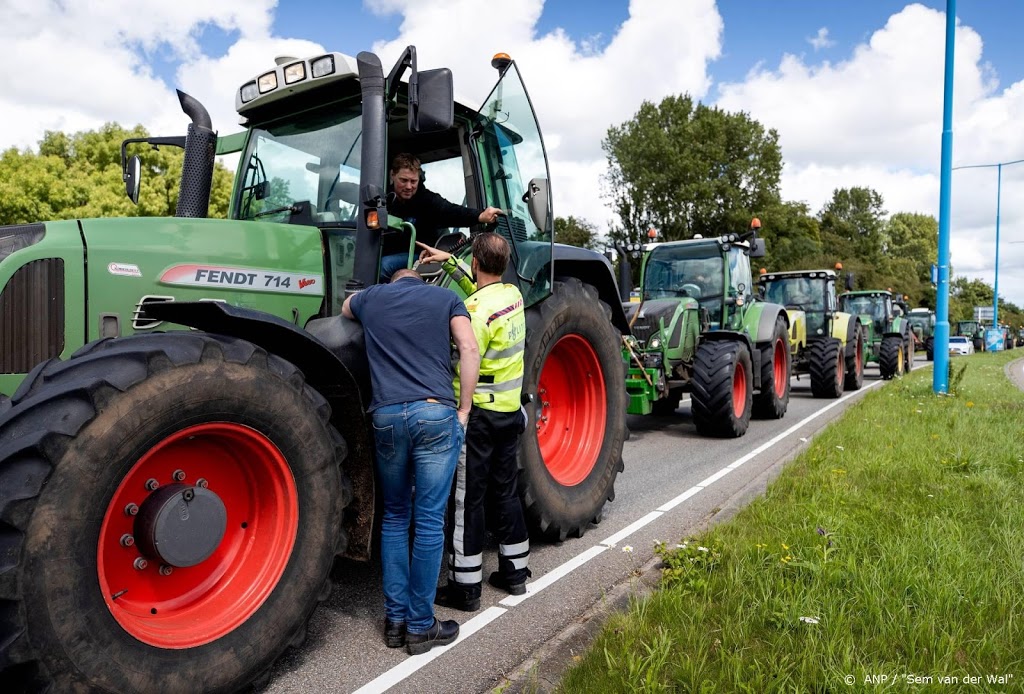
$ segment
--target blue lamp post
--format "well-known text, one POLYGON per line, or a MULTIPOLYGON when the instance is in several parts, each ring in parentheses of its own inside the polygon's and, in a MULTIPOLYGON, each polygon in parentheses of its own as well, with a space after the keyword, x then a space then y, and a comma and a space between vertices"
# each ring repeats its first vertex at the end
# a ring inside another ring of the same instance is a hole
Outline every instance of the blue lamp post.
POLYGON ((994 282, 993 317, 993 327, 998 327, 999 256, 1000 238, 1001 181, 1001 172, 1003 167, 1024 162, 1024 158, 1012 161, 995 163, 991 164, 969 165, 953 167, 953 170, 976 168, 997 168, 997 202, 995 232, 995 259, 994 282))
POLYGON ((943 120, 941 142, 939 219, 939 231, 937 261, 936 320, 934 343, 933 392, 946 393, 948 389, 949 345, 948 303, 949 297, 950 212, 952 144, 952 108, 956 14, 956 0, 947 0, 946 7, 944 81, 943 100, 943 120))

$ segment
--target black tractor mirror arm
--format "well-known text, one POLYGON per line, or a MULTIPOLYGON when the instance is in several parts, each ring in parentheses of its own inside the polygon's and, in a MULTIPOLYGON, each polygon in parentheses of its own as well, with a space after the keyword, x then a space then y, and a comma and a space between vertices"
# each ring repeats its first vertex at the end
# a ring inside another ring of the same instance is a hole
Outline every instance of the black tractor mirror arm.
POLYGON ((395 64, 389 74, 386 81, 386 102, 390 103, 397 93, 400 80, 406 69, 411 69, 409 81, 409 104, 411 109, 418 104, 418 77, 416 53, 416 47, 409 44, 403 52, 399 59, 395 64))
POLYGON ((184 149, 186 142, 186 136, 172 136, 168 137, 159 137, 129 138, 122 141, 121 146, 121 154, 122 172, 125 168, 127 163, 127 155, 126 151, 129 144, 142 143, 150 144, 154 149, 158 149, 160 145, 167 146, 174 146, 184 149))

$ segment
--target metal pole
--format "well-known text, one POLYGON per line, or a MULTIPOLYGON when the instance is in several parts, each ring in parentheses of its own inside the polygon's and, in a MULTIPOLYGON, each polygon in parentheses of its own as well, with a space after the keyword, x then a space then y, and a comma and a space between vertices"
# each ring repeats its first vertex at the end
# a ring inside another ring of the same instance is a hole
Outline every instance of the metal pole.
POLYGON ((994 287, 993 312, 993 328, 998 328, 998 303, 999 255, 1000 233, 1000 208, 1001 186, 1001 173, 1002 163, 997 164, 997 207, 995 233, 995 264, 994 287))
POLYGON ((943 105, 943 127, 941 141, 939 231, 937 264, 936 321, 933 351, 934 358, 933 377, 933 392, 945 394, 948 390, 949 349, 949 271, 952 152, 952 103, 953 89, 956 0, 947 0, 946 9, 945 62, 943 105))

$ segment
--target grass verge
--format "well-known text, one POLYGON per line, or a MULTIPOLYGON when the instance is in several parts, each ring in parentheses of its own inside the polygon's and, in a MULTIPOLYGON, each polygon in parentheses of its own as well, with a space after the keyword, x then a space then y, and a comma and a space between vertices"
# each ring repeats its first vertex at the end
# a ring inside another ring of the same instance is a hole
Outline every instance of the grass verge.
POLYGON ((900 691, 1024 691, 1024 394, 1005 378, 1003 366, 1021 353, 1010 352, 953 359, 950 383, 953 396, 937 397, 932 392, 931 371, 918 371, 868 394, 811 442, 761 497, 727 523, 658 550, 664 561, 661 585, 652 597, 634 602, 628 614, 613 616, 587 654, 562 678, 561 691, 842 692, 892 687, 900 691))

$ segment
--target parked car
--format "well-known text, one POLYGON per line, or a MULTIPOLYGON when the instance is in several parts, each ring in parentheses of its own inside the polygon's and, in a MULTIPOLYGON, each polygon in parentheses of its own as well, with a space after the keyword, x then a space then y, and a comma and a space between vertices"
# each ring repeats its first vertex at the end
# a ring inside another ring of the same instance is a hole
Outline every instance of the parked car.
POLYGON ((950 355, 969 355, 975 353, 974 347, 971 338, 964 336, 949 336, 949 351, 950 355))

